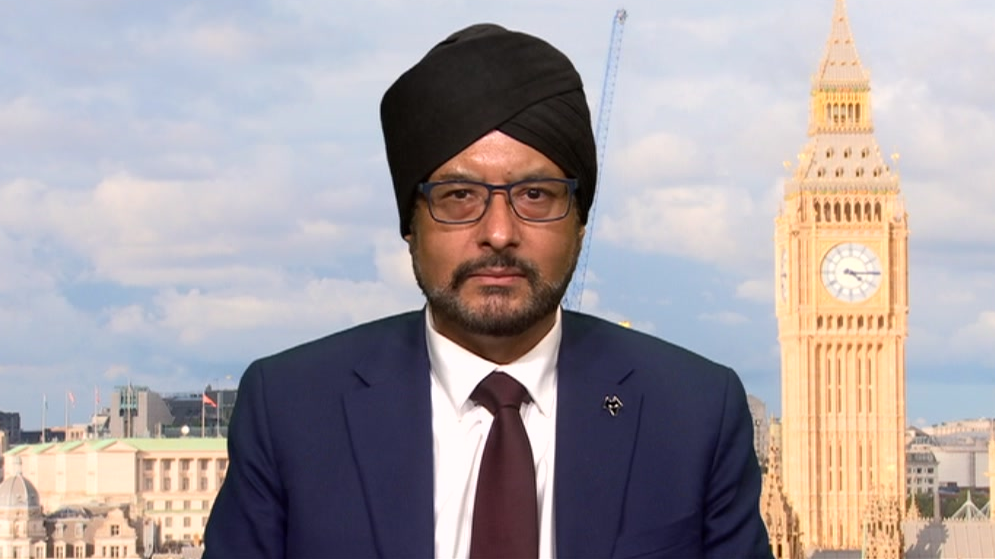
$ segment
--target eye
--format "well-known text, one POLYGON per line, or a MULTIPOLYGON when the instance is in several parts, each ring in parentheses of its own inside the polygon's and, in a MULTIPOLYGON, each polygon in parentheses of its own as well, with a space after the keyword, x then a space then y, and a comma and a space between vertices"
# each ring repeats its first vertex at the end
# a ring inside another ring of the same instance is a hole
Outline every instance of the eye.
POLYGON ((433 197, 436 202, 448 202, 452 203, 457 202, 473 202, 487 195, 481 194, 480 189, 468 184, 458 183, 439 185, 433 191, 433 197))
POLYGON ((551 195, 549 192, 537 187, 531 187, 526 190, 524 194, 528 199, 533 200, 539 200, 543 198, 547 197, 551 195))
POLYGON ((464 188, 460 189, 455 189, 448 191, 444 193, 444 197, 458 200, 462 200, 470 197, 471 193, 469 189, 464 188))

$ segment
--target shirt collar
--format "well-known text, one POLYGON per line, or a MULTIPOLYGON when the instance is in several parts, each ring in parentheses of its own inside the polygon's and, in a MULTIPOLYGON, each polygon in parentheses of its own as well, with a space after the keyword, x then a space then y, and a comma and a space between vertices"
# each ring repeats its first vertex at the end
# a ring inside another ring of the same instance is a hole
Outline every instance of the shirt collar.
POLYGON ((470 395, 482 379, 492 372, 499 369, 513 377, 525 387, 540 413, 547 416, 552 413, 556 386, 556 367, 562 332, 561 310, 557 307, 555 323, 547 335, 522 357, 511 363, 499 365, 474 354, 436 331, 434 325, 430 307, 426 304, 426 341, 432 373, 444 391, 458 416, 462 415, 474 405, 469 399, 470 395))

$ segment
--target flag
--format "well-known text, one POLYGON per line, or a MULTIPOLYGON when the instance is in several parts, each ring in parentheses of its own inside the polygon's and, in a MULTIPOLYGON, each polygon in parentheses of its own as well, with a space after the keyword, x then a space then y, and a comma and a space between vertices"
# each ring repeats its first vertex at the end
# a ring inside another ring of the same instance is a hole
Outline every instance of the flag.
POLYGON ((213 407, 217 408, 217 406, 216 402, 209 397, 206 393, 202 393, 202 403, 209 405, 213 407))
POLYGON ((72 391, 68 391, 67 395, 69 401, 72 406, 75 406, 76 400, 74 395, 72 391))
POLYGON ((94 397, 95 405, 99 407, 100 399, 99 394, 99 390, 98 386, 94 386, 94 397))

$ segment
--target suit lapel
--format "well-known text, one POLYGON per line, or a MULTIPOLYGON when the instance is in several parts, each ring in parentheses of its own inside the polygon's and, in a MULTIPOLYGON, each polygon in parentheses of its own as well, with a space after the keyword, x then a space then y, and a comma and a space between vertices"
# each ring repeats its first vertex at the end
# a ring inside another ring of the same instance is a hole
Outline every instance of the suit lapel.
POLYGON ((433 448, 429 364, 425 345, 424 314, 416 313, 395 331, 385 333, 383 350, 368 359, 355 371, 368 386, 343 396, 351 440, 371 516, 379 553, 383 557, 428 557, 434 555, 434 517, 433 448))
POLYGON ((606 355, 597 349, 605 347, 603 341, 594 332, 605 332, 596 322, 585 320, 563 312, 563 335, 558 363, 558 387, 554 497, 555 503, 556 549, 558 557, 610 557, 617 535, 640 413, 642 396, 640 391, 625 386, 623 382, 631 372, 631 366, 618 360, 618 354, 606 355), (605 398, 616 396, 623 406, 614 416, 603 407, 605 398))

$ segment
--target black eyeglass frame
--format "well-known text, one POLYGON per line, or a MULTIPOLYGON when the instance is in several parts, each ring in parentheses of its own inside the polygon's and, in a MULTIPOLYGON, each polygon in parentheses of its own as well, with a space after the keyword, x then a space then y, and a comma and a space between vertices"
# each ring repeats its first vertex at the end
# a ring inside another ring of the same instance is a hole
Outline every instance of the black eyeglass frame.
POLYGON ((479 181, 464 179, 453 179, 437 181, 427 181, 418 184, 418 190, 424 197, 432 218, 439 223, 455 225, 475 223, 482 220, 488 209, 495 191, 504 191, 514 214, 521 220, 534 223, 547 223, 562 220, 570 214, 578 187, 578 178, 529 178, 518 181, 501 185, 496 185, 479 181), (567 185, 568 204, 563 214, 556 217, 546 218, 529 218, 520 214, 511 196, 511 190, 520 185, 535 182, 555 182, 567 185), (483 210, 479 216, 473 219, 459 220, 444 220, 436 216, 433 207, 430 194, 433 188, 450 184, 463 184, 480 186, 486 188, 488 193, 483 210))

